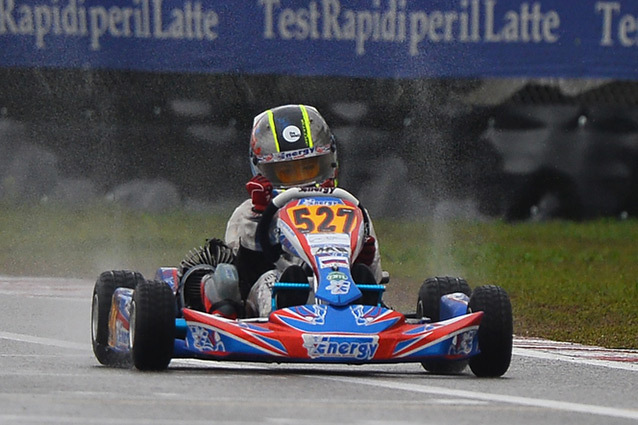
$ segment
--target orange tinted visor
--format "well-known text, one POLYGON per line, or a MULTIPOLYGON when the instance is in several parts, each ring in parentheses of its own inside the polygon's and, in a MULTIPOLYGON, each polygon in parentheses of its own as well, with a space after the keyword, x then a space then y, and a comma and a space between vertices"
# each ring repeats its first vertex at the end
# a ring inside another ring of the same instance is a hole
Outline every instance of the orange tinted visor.
POLYGON ((259 164, 259 169, 265 177, 267 177, 273 184, 287 187, 315 183, 320 183, 331 177, 332 171, 332 159, 331 155, 321 155, 297 160, 259 164))

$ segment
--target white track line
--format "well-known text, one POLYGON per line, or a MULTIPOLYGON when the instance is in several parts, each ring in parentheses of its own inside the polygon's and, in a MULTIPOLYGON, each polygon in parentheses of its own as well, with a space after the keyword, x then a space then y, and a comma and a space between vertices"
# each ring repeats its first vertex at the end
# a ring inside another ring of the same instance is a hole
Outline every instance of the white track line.
POLYGON ((638 410, 634 410, 601 406, 524 397, 451 389, 447 388, 413 384, 396 381, 390 381, 378 378, 348 377, 341 377, 312 375, 312 379, 322 379, 358 385, 366 385, 392 389, 441 396, 454 397, 491 402, 496 402, 565 411, 576 413, 592 414, 609 417, 638 420, 638 410))
MULTIPOLYGON (((514 343, 513 354, 517 356, 541 359, 543 360, 560 361, 586 365, 603 367, 638 372, 638 363, 632 362, 615 361, 594 359, 580 355, 576 355, 580 351, 585 351, 599 348, 594 347, 578 346, 583 348, 578 350, 573 350, 568 354, 555 350, 547 351, 541 348, 520 348, 516 345, 526 344, 526 340, 520 340, 516 339, 514 343)), ((89 350, 91 345, 61 340, 50 338, 0 331, 0 339, 5 339, 20 342, 24 342, 78 350, 89 350)), ((635 351, 621 350, 605 350, 609 353, 619 352, 628 353, 632 353, 635 351)), ((548 344, 559 344, 548 340, 548 344)), ((638 351, 635 356, 638 357, 638 351)))
MULTIPOLYGON (((414 384, 396 381, 390 381, 378 378, 350 377, 341 377, 313 375, 312 379, 322 379, 354 384, 360 384, 406 391, 430 394, 440 396, 453 397, 490 402, 497 402, 550 409, 619 418, 638 420, 638 410, 634 410, 560 401, 477 392, 414 384)), ((0 339, 39 344, 57 347, 87 351, 89 348, 88 344, 84 344, 9 332, 0 332, 0 339)), ((619 365, 631 366, 633 370, 636 365, 604 361, 589 359, 567 358, 550 353, 540 352, 526 348, 515 348, 513 354, 530 357, 575 362, 607 367, 625 368, 619 365)))
POLYGON ((20 334, 8 332, 0 332, 0 339, 5 339, 20 342, 24 342, 70 349, 81 350, 85 351, 90 349, 90 344, 77 343, 73 342, 49 338, 33 336, 32 335, 20 334))
MULTIPOLYGON (((195 425, 209 425, 216 422, 209 419, 203 420, 181 419, 165 419, 143 418, 120 418, 116 419, 110 418, 81 417, 68 415, 52 415, 42 416, 36 415, 4 414, 0 414, 0 423, 17 423, 40 424, 73 424, 96 425, 109 424, 116 423, 120 424, 149 425, 178 425, 182 424, 195 425)), ((247 422, 232 421, 227 423, 241 425, 249 423, 247 422)))
POLYGON ((582 357, 571 356, 558 353, 545 352, 541 350, 516 348, 513 348, 513 355, 517 356, 533 358, 545 360, 566 362, 584 365, 594 366, 638 372, 638 363, 628 363, 617 361, 601 360, 582 357))
POLYGON ((517 356, 533 358, 545 360, 566 362, 584 365, 603 367, 638 372, 638 350, 623 350, 607 349, 602 347, 588 346, 572 343, 545 340, 533 338, 514 338, 513 354, 517 356))

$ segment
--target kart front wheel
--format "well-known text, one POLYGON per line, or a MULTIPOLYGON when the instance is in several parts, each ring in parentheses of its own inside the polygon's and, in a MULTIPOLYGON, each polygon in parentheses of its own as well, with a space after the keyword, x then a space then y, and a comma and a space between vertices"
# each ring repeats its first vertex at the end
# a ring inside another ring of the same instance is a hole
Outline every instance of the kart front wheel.
POLYGON ((469 360, 469 365, 473 373, 479 377, 500 377, 508 370, 511 361, 513 338, 513 323, 511 303, 508 295, 503 288, 493 285, 487 285, 475 288, 469 302, 468 312, 484 311, 484 314, 478 332, 478 342, 480 353, 469 360))
POLYGON ((141 282, 145 281, 144 277, 139 273, 130 271, 107 271, 99 275, 94 287, 92 301, 91 324, 92 345, 95 356, 100 363, 107 366, 120 367, 130 367, 130 356, 126 353, 119 352, 112 349, 108 344, 109 334, 109 323, 113 294, 117 288, 126 288, 133 289, 141 282))
POLYGON ((129 334, 132 360, 135 367, 140 370, 165 370, 168 366, 173 355, 175 333, 176 299, 171 289, 166 283, 157 281, 146 281, 136 287, 131 306, 129 334))

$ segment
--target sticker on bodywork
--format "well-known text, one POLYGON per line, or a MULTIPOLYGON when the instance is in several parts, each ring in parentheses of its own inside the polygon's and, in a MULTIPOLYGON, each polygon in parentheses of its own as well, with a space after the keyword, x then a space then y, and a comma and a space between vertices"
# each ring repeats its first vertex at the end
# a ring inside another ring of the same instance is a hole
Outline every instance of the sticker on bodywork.
POLYGON ((350 359, 363 361, 372 359, 378 348, 378 335, 364 336, 334 335, 302 334, 303 345, 307 352, 309 357, 313 359, 350 359))
POLYGON ((189 325, 188 346, 202 352, 226 352, 225 347, 218 332, 202 326, 194 325, 189 325))

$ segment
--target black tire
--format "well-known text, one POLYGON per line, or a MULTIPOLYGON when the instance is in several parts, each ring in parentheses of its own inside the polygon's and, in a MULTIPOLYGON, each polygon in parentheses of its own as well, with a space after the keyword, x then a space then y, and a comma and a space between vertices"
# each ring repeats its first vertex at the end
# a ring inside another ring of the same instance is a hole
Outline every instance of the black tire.
MULTIPOLYGON (((421 286, 418 296, 417 307, 417 317, 429 317, 431 321, 436 322, 440 320, 440 300, 442 296, 457 292, 461 292, 468 296, 471 296, 471 288, 465 279, 456 277, 433 277, 425 280, 421 286)), ((454 361, 444 360, 429 360, 422 362, 423 368, 431 373, 440 374, 455 374, 460 373, 467 367, 467 360, 454 361)))
POLYGON ((511 361, 513 337, 513 323, 511 303, 508 295, 503 288, 493 285, 487 285, 475 288, 468 306, 468 312, 484 311, 484 315, 478 330, 478 342, 481 353, 469 359, 469 365, 473 373, 479 377, 500 377, 508 370, 511 361))
POLYGON ((471 288, 465 279, 457 277, 433 277, 425 280, 421 286, 418 294, 417 307, 416 312, 418 317, 429 317, 433 322, 440 321, 440 300, 442 296, 457 292, 463 293, 469 297, 471 294, 471 288))
POLYGON ((175 335, 176 299, 171 289, 166 283, 157 281, 147 281, 138 285, 134 293, 131 309, 130 329, 131 349, 131 355, 134 366, 140 370, 165 370, 168 366, 173 355, 175 335))
POLYGON ((131 363, 130 355, 128 354, 115 351, 108 345, 109 331, 108 326, 113 294, 117 288, 127 288, 134 289, 140 283, 145 281, 144 277, 139 273, 130 271, 108 271, 102 273, 98 278, 95 284, 92 299, 91 327, 92 343, 94 353, 97 359, 101 364, 114 367, 130 367, 131 363))

